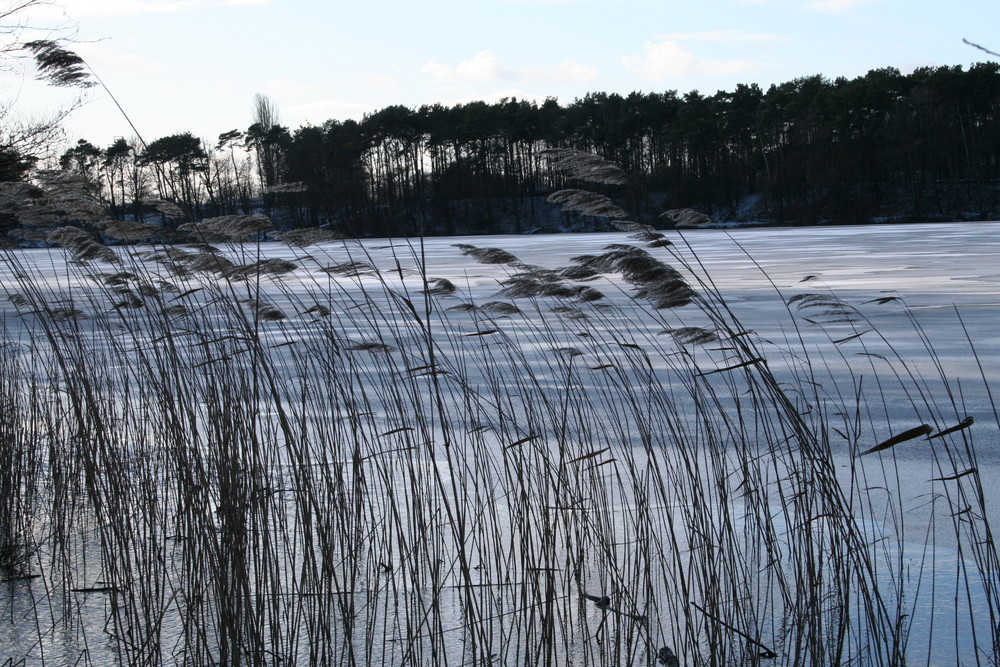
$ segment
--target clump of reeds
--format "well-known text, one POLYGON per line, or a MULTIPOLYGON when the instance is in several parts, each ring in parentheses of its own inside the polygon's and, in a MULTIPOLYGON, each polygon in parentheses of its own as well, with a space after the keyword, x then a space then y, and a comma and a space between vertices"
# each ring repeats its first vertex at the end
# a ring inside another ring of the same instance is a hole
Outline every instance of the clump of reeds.
MULTIPOLYGON (((251 215, 184 225, 190 246, 157 245, 134 253, 80 227, 54 231, 74 260, 42 282, 27 252, 3 250, 9 324, 0 353, 0 553, 9 572, 41 574, 46 604, 66 611, 57 622, 29 612, 32 641, 18 644, 29 662, 59 641, 66 656, 120 664, 765 664, 905 664, 909 601, 900 550, 905 524, 889 456, 919 438, 934 437, 934 515, 982 573, 998 570, 972 438, 977 432, 946 380, 920 376, 855 306, 817 290, 785 299, 793 327, 815 327, 824 348, 804 329, 782 347, 747 330, 681 235, 618 220, 626 240, 558 267, 531 266, 506 250, 460 244, 455 254, 475 258, 496 286, 489 295, 439 276, 410 243, 394 241, 389 267, 363 244, 338 243, 322 230, 282 233, 281 259, 262 241, 271 221, 251 215), (878 415, 860 374, 878 369, 879 392, 898 382, 917 421, 903 427, 878 415), (822 375, 822 365, 861 359, 845 388, 822 375)), ((561 151, 556 164, 571 178, 623 183, 621 171, 597 157, 561 151)), ((964 569, 964 586, 1000 609, 997 582, 964 569)), ((955 628, 973 625, 971 602, 948 618, 955 628)), ((104 236, 137 237, 150 231, 103 226, 104 236)))

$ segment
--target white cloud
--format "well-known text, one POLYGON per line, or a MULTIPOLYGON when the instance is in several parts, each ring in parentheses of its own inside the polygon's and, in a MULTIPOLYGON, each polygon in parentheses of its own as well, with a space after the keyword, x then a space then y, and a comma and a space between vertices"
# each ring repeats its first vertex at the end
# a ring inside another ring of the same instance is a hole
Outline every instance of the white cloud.
POLYGON ((726 61, 709 59, 701 59, 680 47, 674 39, 655 43, 647 42, 644 46, 643 56, 635 55, 623 57, 623 62, 628 69, 645 78, 658 82, 669 76, 706 75, 727 75, 747 73, 758 69, 758 63, 743 59, 726 61))
POLYGON ((504 66, 490 50, 485 50, 478 53, 470 60, 459 62, 454 68, 431 60, 421 68, 421 72, 441 81, 457 81, 483 83, 502 81, 515 81, 519 75, 513 70, 504 66))
POLYGON ((453 67, 430 60, 420 71, 436 80, 444 82, 479 83, 518 83, 527 82, 550 83, 582 83, 592 80, 598 76, 597 69, 572 61, 567 61, 550 66, 527 68, 516 68, 505 65, 489 50, 483 50, 470 60, 460 62, 453 67))

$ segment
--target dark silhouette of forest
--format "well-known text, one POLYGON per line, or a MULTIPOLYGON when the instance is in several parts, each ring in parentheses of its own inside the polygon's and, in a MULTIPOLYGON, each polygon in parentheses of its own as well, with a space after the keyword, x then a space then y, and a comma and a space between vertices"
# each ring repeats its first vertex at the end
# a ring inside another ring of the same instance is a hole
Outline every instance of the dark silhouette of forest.
POLYGON ((512 99, 447 106, 387 107, 358 121, 333 120, 292 130, 279 124, 268 99, 258 98, 254 124, 245 131, 224 132, 212 146, 186 132, 143 144, 121 140, 104 150, 82 141, 63 156, 63 166, 87 173, 99 185, 102 196, 118 215, 148 218, 155 211, 143 203, 153 196, 178 203, 188 216, 203 217, 264 210, 283 226, 327 225, 346 233, 363 235, 497 233, 566 229, 606 229, 603 220, 565 217, 545 202, 545 195, 573 184, 550 167, 543 151, 553 146, 591 151, 615 162, 632 175, 630 183, 603 191, 642 220, 651 221, 663 209, 694 207, 717 219, 801 225, 882 221, 996 219, 1000 203, 1000 64, 981 63, 970 66, 923 68, 906 75, 893 68, 878 69, 853 79, 812 76, 769 87, 746 85, 713 94, 665 92, 619 94, 593 93, 564 106, 552 99, 541 103, 512 99))

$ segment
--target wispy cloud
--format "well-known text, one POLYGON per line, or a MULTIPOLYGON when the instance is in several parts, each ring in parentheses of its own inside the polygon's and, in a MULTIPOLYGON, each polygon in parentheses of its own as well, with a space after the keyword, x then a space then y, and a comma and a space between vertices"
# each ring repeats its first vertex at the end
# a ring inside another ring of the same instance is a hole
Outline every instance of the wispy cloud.
POLYGON ((711 76, 747 73, 758 69, 760 65, 755 61, 743 59, 728 60, 702 59, 681 47, 676 40, 666 40, 661 42, 647 42, 644 46, 643 55, 624 56, 623 62, 629 70, 647 79, 658 82, 669 76, 707 75, 711 76))
POLYGON ((870 0, 818 0, 808 4, 806 8, 814 11, 818 11, 834 13, 843 13, 851 10, 860 5, 872 1, 870 0))
POLYGON ((572 61, 565 61, 556 65, 526 68, 506 66, 491 50, 483 50, 472 58, 451 66, 434 61, 430 61, 421 68, 422 73, 442 82, 483 83, 523 83, 527 82, 550 83, 582 83, 595 79, 598 75, 597 70, 589 66, 572 61))
POLYGON ((695 41, 718 42, 789 42, 793 40, 791 36, 765 33, 748 33, 741 30, 734 30, 703 31, 691 33, 671 33, 664 36, 662 41, 695 41))

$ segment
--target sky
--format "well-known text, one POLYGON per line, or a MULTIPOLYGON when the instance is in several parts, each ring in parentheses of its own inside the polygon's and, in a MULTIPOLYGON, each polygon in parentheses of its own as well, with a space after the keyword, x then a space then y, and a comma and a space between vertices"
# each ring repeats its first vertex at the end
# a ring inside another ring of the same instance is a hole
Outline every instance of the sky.
MULTIPOLYGON (((732 89, 739 83, 775 84, 810 75, 857 77, 874 68, 897 67, 905 73, 922 66, 963 65, 996 58, 963 43, 963 38, 1000 52, 1000 0, 590 0, 54 0, 15 15, 28 27, 21 39, 37 38, 60 26, 74 37, 73 47, 107 87, 93 87, 65 125, 67 142, 85 138, 101 148, 135 134, 111 97, 115 97, 145 141, 189 131, 214 146, 219 134, 252 124, 254 94, 265 94, 279 110, 280 122, 292 129, 329 120, 361 119, 364 114, 392 105, 454 104, 476 100, 557 98, 563 105, 594 91, 618 93, 697 90, 705 94, 732 89)), ((41 118, 73 100, 74 91, 46 88, 8 56, 0 73, 0 99, 24 119, 41 118)), ((0 9, 15 2, 0 0, 0 9)))

